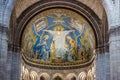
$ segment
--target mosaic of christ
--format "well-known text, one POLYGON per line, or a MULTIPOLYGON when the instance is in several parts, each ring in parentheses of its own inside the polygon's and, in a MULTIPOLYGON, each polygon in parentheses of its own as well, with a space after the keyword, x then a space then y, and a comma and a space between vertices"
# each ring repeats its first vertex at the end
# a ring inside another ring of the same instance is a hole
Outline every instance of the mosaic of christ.
POLYGON ((46 16, 43 16, 34 21, 28 29, 27 27, 24 33, 24 38, 22 39, 26 39, 27 42, 23 42, 24 46, 23 48, 26 52, 26 55, 30 57, 32 59, 44 62, 73 62, 79 60, 81 61, 84 60, 90 59, 92 53, 94 48, 94 44, 91 43, 94 43, 93 32, 91 28, 88 28, 88 25, 84 23, 82 23, 78 20, 64 13, 53 13, 46 16))

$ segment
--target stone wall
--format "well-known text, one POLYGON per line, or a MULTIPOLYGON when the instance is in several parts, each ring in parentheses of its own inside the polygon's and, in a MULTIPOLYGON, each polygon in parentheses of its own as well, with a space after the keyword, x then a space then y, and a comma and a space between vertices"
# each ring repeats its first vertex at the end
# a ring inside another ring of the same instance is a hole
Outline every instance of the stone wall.
POLYGON ((37 2, 38 1, 40 0, 17 0, 16 4, 15 5, 16 17, 19 17, 22 12, 30 6, 37 2))
POLYGON ((5 72, 6 67, 7 55, 7 32, 8 28, 6 27, 0 26, 0 79, 5 80, 6 70, 5 72))
POLYGON ((104 53, 100 53, 98 52, 96 60, 96 80, 110 80, 110 54, 108 52, 104 53))
POLYGON ((116 28, 119 24, 120 26, 120 0, 102 0, 103 4, 104 7, 107 14, 109 25, 110 30, 111 29, 116 28))
POLYGON ((115 25, 116 28, 110 30, 109 43, 109 54, 108 52, 102 53, 97 52, 100 54, 97 55, 96 62, 96 80, 120 80, 120 75, 119 77, 120 71, 120 27, 116 27, 115 25))
POLYGON ((111 76, 111 80, 120 80, 120 27, 118 27, 116 28, 111 30, 110 35, 110 43, 109 41, 110 45, 110 70, 111 76))
POLYGON ((91 8, 99 17, 101 20, 104 13, 104 8, 102 4, 102 0, 77 0, 79 1, 91 8))
POLYGON ((8 49, 8 38, 7 39, 8 35, 7 32, 8 34, 8 28, 3 26, 0 26, 0 80, 19 80, 20 79, 20 75, 21 71, 20 72, 21 68, 21 61, 20 63, 21 60, 19 52, 15 51, 17 50, 15 49, 11 46, 9 46, 10 49, 8 49))
POLYGON ((19 53, 11 51, 8 51, 8 55, 6 65, 6 73, 7 71, 6 75, 8 76, 4 76, 7 78, 4 80, 20 80, 21 68, 21 58, 19 53))
POLYGON ((4 26, 9 27, 10 19, 11 14, 14 4, 16 0, 0 0, 0 25, 4 26))

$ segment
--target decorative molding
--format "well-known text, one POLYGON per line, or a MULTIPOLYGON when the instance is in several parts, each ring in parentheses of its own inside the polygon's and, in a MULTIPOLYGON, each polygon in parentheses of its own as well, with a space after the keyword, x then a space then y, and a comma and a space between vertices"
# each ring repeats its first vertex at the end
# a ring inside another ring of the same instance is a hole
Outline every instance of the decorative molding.
POLYGON ((16 43, 10 43, 9 41, 8 46, 8 51, 19 52, 20 52, 20 48, 19 45, 14 44, 16 43))
POLYGON ((96 49, 98 54, 99 53, 109 52, 109 43, 104 43, 104 44, 100 46, 96 49))
POLYGON ((63 65, 55 64, 57 65, 52 64, 54 65, 50 64, 45 65, 47 64, 41 64, 32 62, 28 60, 23 56, 22 55, 22 59, 24 62, 25 63, 33 67, 37 67, 43 69, 49 69, 58 70, 62 70, 66 69, 64 70, 74 69, 78 69, 88 66, 92 65, 95 59, 95 55, 89 62, 87 62, 83 64, 75 64, 71 65, 70 63, 70 65, 66 64, 67 65, 63 65))
POLYGON ((0 32, 6 32, 7 34, 8 30, 8 27, 5 27, 0 25, 0 32))
POLYGON ((120 26, 117 27, 112 29, 110 29, 109 34, 114 34, 112 33, 120 32, 120 26))
POLYGON ((102 44, 103 44, 103 38, 101 32, 102 34, 100 27, 101 29, 102 24, 101 20, 99 18, 90 8, 78 1, 68 0, 64 1, 62 0, 56 0, 58 1, 54 0, 49 1, 51 0, 46 0, 44 1, 40 1, 27 8, 20 16, 17 20, 18 28, 16 31, 16 36, 15 34, 16 38, 16 41, 19 42, 17 43, 21 45, 21 37, 24 29, 27 23, 28 22, 30 22, 28 21, 38 13, 47 9, 59 7, 60 8, 65 8, 70 9, 84 16, 93 27, 94 33, 95 31, 96 41, 96 46, 97 44, 96 48, 97 47, 102 44))

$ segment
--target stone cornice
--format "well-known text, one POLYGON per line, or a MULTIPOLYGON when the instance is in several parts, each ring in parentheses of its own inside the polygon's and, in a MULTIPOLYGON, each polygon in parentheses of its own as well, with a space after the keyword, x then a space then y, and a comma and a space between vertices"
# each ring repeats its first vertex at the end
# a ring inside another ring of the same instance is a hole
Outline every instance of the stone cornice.
POLYGON ((65 64, 67 65, 62 65, 58 64, 60 65, 56 64, 57 65, 53 64, 54 65, 48 64, 50 65, 46 64, 48 65, 44 64, 41 64, 32 62, 25 58, 25 55, 24 57, 22 53, 22 58, 25 63, 33 67, 36 67, 44 69, 51 69, 58 70, 62 70, 66 69, 64 70, 75 69, 79 69, 90 65, 94 62, 95 56, 96 55, 93 56, 91 60, 85 63, 81 64, 74 64, 73 62, 73 65, 69 64, 71 65, 65 64))
POLYGON ((20 52, 20 48, 19 45, 14 44, 16 43, 10 43, 9 41, 8 46, 8 51, 19 52, 20 52))
POLYGON ((117 27, 112 29, 110 29, 109 34, 116 33, 114 32, 119 32, 120 30, 120 26, 117 27))
POLYGON ((0 31, 3 32, 8 32, 8 27, 5 27, 0 25, 0 31))

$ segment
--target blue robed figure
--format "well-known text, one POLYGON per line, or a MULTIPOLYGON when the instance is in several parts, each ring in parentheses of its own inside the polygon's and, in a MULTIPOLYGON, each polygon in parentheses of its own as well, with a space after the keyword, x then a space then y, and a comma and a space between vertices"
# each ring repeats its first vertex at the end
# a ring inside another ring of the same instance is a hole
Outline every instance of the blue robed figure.
POLYGON ((46 39, 46 36, 44 40, 43 40, 41 44, 38 44, 39 50, 39 52, 38 59, 42 60, 47 61, 50 55, 48 45, 47 47, 47 42, 45 41, 49 38, 47 37, 46 39))

